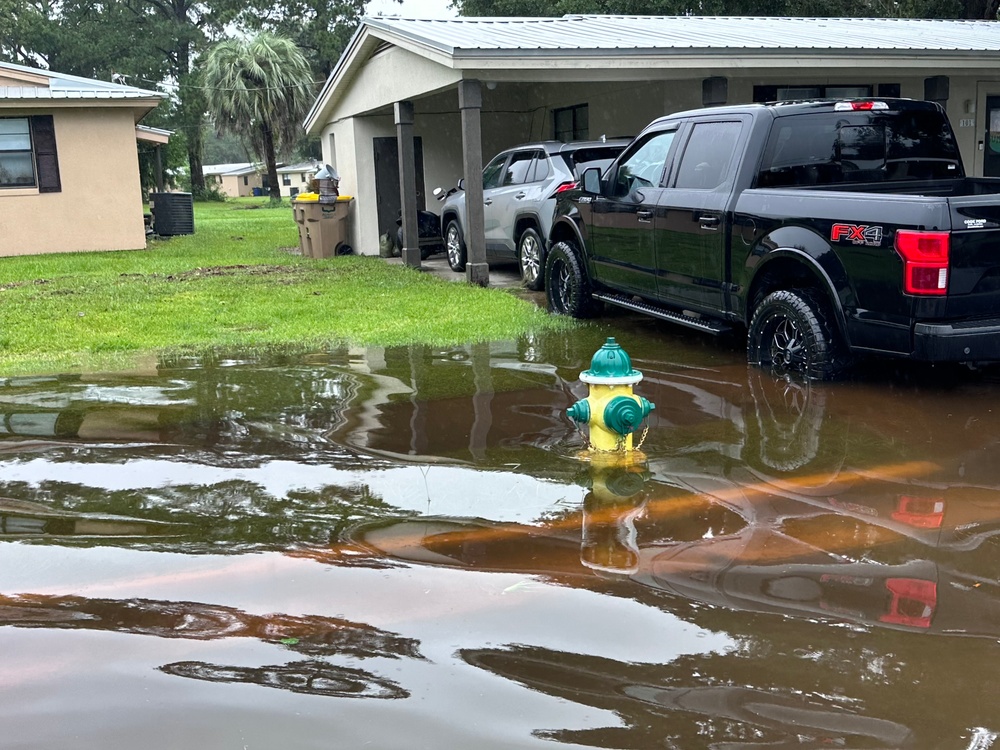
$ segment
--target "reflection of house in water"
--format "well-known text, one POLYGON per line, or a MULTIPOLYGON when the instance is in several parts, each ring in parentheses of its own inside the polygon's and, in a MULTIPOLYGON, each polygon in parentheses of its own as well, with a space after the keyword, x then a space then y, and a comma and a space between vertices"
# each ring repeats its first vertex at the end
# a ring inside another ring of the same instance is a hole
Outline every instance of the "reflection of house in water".
POLYGON ((101 537, 128 537, 169 536, 180 533, 182 526, 178 524, 104 514, 62 512, 41 504, 0 497, 0 538, 50 536, 101 537))
POLYGON ((371 385, 363 386, 342 430, 332 431, 333 438, 371 453, 412 461, 483 460, 488 450, 534 445, 541 447, 561 441, 574 432, 562 413, 572 398, 553 398, 553 394, 565 390, 554 366, 534 363, 512 343, 494 342, 453 348, 443 351, 418 346, 392 349, 367 348, 363 361, 351 365, 371 378, 371 385))

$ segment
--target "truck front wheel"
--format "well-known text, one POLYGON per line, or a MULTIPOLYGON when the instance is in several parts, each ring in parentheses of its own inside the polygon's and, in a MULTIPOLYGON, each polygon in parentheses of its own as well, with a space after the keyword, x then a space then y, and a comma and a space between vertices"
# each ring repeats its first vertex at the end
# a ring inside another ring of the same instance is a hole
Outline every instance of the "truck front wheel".
POLYGON ((750 363, 780 374, 792 374, 815 380, 827 380, 835 376, 844 364, 839 345, 818 295, 809 290, 780 290, 772 293, 764 298, 753 314, 748 333, 747 356, 750 363))
POLYGON ((580 318, 591 317, 597 313, 599 305, 591 296, 592 288, 576 248, 568 242, 557 242, 551 248, 546 259, 545 270, 545 282, 546 296, 549 308, 553 313, 580 318))

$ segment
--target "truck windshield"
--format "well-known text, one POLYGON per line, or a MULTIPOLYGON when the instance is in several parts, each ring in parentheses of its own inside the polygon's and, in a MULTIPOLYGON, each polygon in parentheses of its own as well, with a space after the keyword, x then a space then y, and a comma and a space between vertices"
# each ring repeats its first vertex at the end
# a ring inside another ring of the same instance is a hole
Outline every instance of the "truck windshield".
POLYGON ((948 123, 939 112, 928 110, 879 112, 829 112, 779 117, 774 121, 757 179, 757 187, 799 186, 862 182, 886 182, 959 178, 964 176, 957 146, 948 123))

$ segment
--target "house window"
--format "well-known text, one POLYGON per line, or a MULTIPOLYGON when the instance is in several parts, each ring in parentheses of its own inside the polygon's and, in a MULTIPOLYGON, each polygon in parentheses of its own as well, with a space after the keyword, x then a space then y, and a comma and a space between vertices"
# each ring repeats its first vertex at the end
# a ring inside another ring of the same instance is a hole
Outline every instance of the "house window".
POLYGON ((249 183, 249 179, 248 175, 244 175, 243 178, 243 185, 247 187, 249 183))
POLYGON ((564 142, 575 140, 584 140, 589 138, 589 108, 587 103, 553 110, 554 138, 564 142))
POLYGON ((291 176, 287 173, 282 175, 282 184, 285 186, 290 186, 291 184, 291 176))
MULTIPOLYGON (((868 85, 754 85, 753 90, 753 102, 785 101, 827 98, 838 99, 861 98, 872 96, 872 86, 868 85)), ((888 94, 879 94, 884 96, 888 94)))
POLYGON ((0 118, 0 188, 10 188, 37 187, 39 193, 61 192, 61 185, 56 146, 54 120, 52 115, 36 115, 24 118, 0 118))
POLYGON ((28 118, 0 119, 0 187, 35 187, 35 175, 29 122, 28 118))

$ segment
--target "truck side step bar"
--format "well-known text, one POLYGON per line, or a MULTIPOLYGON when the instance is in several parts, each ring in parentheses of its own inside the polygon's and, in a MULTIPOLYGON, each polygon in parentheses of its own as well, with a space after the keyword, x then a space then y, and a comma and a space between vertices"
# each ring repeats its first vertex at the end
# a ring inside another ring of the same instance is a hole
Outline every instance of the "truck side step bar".
POLYGON ((701 318, 680 313, 621 294, 599 292, 592 295, 594 299, 670 322, 715 335, 723 334, 731 330, 731 326, 723 322, 701 318))

